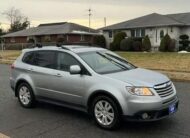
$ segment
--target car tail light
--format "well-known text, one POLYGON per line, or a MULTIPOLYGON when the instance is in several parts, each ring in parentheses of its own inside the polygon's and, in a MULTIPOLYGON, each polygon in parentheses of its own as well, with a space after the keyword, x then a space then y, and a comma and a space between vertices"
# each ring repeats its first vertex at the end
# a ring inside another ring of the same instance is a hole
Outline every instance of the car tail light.
POLYGON ((11 69, 14 69, 15 67, 15 65, 13 63, 11 66, 11 69))

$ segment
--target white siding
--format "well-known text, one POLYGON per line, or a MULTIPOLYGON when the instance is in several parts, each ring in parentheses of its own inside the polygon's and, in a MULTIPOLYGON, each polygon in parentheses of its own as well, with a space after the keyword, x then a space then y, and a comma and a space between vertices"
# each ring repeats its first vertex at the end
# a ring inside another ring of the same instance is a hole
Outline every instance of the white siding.
POLYGON ((181 30, 181 35, 186 34, 190 37, 190 27, 183 27, 181 30))
MULTIPOLYGON (((177 40, 177 47, 179 44, 179 36, 182 34, 188 34, 190 37, 190 27, 178 28, 180 27, 158 27, 156 28, 149 28, 145 29, 145 35, 147 35, 151 38, 150 39, 152 46, 152 50, 157 51, 160 45, 161 40, 160 36, 160 32, 163 30, 164 31, 164 35, 169 34, 171 38, 177 40)), ((107 47, 108 49, 110 45, 110 44, 113 40, 113 38, 109 38, 109 33, 107 32, 105 32, 103 33, 106 39, 107 47)), ((126 32, 127 36, 127 37, 131 37, 131 31, 129 30, 123 30, 123 32, 126 32)))
POLYGON ((165 35, 168 33, 172 39, 178 40, 177 41, 177 42, 179 41, 179 37, 181 33, 181 32, 180 28, 176 27, 157 27, 159 28, 146 29, 146 35, 149 35, 152 46, 152 50, 156 50, 157 51, 160 45, 161 40, 160 33, 163 29, 164 32, 164 36, 165 35))
POLYGON ((113 40, 113 36, 112 38, 109 37, 109 33, 110 32, 106 31, 104 32, 103 33, 104 38, 105 36, 106 42, 106 48, 109 49, 110 48, 110 44, 113 40))

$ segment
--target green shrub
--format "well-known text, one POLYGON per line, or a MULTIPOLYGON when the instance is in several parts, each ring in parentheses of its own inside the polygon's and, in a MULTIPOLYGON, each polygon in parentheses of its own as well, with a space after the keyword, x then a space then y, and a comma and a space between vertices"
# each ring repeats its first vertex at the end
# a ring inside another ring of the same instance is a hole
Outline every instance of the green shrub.
POLYGON ((126 33, 125 32, 121 32, 117 33, 114 37, 113 44, 112 44, 109 46, 113 48, 111 50, 115 51, 116 50, 120 50, 120 44, 123 39, 125 39, 126 35, 126 33))
POLYGON ((122 40, 120 44, 120 50, 125 51, 132 51, 133 47, 133 42, 134 42, 133 38, 129 37, 130 38, 124 39, 122 40))
POLYGON ((148 35, 146 35, 142 43, 142 45, 141 50, 144 51, 150 51, 151 49, 151 43, 148 35))
POLYGON ((112 51, 116 51, 117 49, 117 48, 113 42, 111 43, 110 44, 110 50, 112 51))
POLYGON ((171 39, 169 35, 167 33, 162 39, 160 45, 159 50, 163 52, 169 51, 168 50, 168 48, 171 42, 171 39))
POLYGON ((106 46, 106 41, 104 36, 102 35, 97 35, 99 36, 94 36, 93 39, 93 44, 97 45, 97 46, 105 48, 106 46))
POLYGON ((133 51, 141 51, 142 43, 143 42, 138 41, 134 41, 133 44, 133 51))
POLYGON ((187 35, 182 35, 178 38, 180 38, 179 44, 180 42, 181 45, 179 49, 180 50, 187 50, 187 48, 188 48, 190 43, 189 38, 189 36, 187 35))
POLYGON ((35 43, 35 40, 31 38, 26 42, 29 43, 35 43))
POLYGON ((182 35, 181 34, 179 38, 182 40, 188 40, 189 38, 189 36, 185 34, 182 35))
POLYGON ((190 45, 188 48, 187 46, 187 51, 190 52, 190 45))
POLYGON ((176 40, 175 39, 171 39, 170 43, 168 47, 168 51, 171 52, 175 52, 176 48, 176 40))

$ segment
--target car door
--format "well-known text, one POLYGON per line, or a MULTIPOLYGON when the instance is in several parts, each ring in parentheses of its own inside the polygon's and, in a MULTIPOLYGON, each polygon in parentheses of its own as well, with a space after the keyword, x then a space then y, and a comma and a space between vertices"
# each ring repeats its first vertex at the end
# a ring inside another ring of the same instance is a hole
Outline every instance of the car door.
POLYGON ((56 53, 55 51, 51 51, 45 50, 47 51, 42 50, 40 51, 33 52, 35 53, 34 65, 30 66, 28 69, 29 72, 34 84, 36 92, 36 96, 41 97, 51 97, 52 95, 52 84, 54 80, 53 81, 52 77, 55 73, 54 72, 56 67, 55 62, 56 57, 56 53))
POLYGON ((85 92, 85 87, 84 87, 86 75, 79 74, 71 75, 69 71, 71 65, 77 65, 81 66, 80 62, 73 56, 68 53, 64 52, 57 52, 57 61, 56 59, 57 64, 57 68, 55 72, 55 74, 52 79, 53 79, 54 83, 52 84, 53 90, 53 91, 56 95, 56 99, 60 101, 65 101, 63 102, 74 104, 81 105, 83 100, 83 96, 85 92))

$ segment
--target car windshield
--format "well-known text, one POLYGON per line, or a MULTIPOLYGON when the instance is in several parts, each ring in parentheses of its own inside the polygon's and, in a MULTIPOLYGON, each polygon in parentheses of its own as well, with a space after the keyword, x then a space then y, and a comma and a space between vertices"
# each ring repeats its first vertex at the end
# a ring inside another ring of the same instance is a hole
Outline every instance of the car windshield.
POLYGON ((79 53, 79 55, 94 71, 100 74, 105 74, 117 72, 129 70, 136 68, 136 67, 128 62, 127 61, 116 54, 113 53, 109 51, 93 51, 95 52, 91 52, 79 53))

